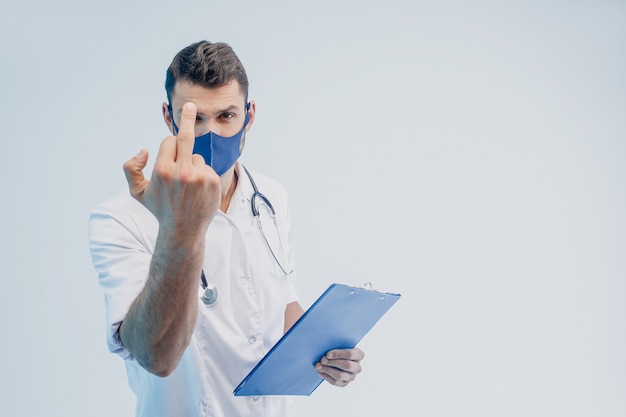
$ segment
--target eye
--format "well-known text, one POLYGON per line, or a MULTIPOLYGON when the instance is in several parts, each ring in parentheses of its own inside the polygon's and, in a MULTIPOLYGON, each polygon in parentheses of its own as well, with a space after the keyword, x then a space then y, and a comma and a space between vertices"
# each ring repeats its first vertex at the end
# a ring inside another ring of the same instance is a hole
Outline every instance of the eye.
POLYGON ((220 118, 227 120, 231 119, 235 116, 234 114, 229 112, 225 112, 220 115, 220 118))

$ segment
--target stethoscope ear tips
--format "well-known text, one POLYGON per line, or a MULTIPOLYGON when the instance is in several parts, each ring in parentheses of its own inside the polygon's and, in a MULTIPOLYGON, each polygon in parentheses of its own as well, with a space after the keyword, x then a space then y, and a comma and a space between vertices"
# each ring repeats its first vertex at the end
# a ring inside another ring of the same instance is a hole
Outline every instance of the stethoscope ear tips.
POLYGON ((204 304, 208 306, 212 306, 212 305, 216 304, 219 298, 219 294, 217 288, 214 286, 209 284, 204 290, 201 299, 204 304))

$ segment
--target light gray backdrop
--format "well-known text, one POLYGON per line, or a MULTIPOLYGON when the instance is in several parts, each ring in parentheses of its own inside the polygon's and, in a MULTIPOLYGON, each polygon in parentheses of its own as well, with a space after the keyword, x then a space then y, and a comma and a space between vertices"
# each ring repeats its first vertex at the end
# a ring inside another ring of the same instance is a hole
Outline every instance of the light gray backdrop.
POLYGON ((0 18, 2 159, 0 170, 2 196, 0 310, 2 364, 0 416, 133 416, 134 399, 126 383, 122 360, 106 352, 103 301, 87 248, 87 217, 92 205, 125 187, 121 164, 144 146, 153 156, 166 131, 160 115, 165 69, 178 49, 200 39, 230 42, 246 66, 259 112, 243 158, 251 168, 274 176, 290 190, 295 227, 301 301, 306 308, 332 281, 358 285, 370 280, 379 290, 401 292, 404 297, 361 343, 367 355, 359 381, 344 390, 324 385, 309 398, 298 399, 299 416, 626 416, 626 78, 626 4, 622 1, 291 1, 49 1, 38 0, 3 4, 0 18))

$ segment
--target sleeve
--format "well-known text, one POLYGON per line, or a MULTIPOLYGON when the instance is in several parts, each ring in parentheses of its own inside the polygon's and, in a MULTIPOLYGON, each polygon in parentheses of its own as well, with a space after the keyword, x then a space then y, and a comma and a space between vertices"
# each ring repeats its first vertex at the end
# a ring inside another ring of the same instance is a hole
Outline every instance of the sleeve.
POLYGON ((119 355, 124 359, 132 359, 131 353, 126 350, 119 339, 119 328, 130 307, 143 288, 148 276, 154 246, 149 244, 145 234, 138 223, 129 212, 112 206, 100 205, 92 210, 89 219, 89 243, 93 264, 97 272, 100 286, 104 290, 106 313, 106 335, 107 345, 110 351, 119 355))

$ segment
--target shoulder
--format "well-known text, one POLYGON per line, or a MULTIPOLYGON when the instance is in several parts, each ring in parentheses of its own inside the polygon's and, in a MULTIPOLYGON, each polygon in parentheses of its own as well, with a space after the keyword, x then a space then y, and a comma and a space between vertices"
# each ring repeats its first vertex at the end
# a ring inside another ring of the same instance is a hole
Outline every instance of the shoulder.
POLYGON ((128 190, 122 190, 117 194, 102 201, 93 207, 91 213, 96 214, 109 215, 114 217, 124 215, 133 217, 138 216, 152 215, 145 207, 129 194, 128 190))
POLYGON ((265 193, 275 192, 285 194, 287 194, 285 187, 278 181, 273 178, 261 173, 252 170, 248 170, 250 173, 260 192, 265 193))
POLYGON ((110 224, 111 220, 127 229, 145 230, 150 230, 158 226, 158 222, 151 212, 129 194, 128 190, 123 190, 116 195, 104 200, 93 207, 89 216, 92 227, 96 224, 105 223, 110 224))

